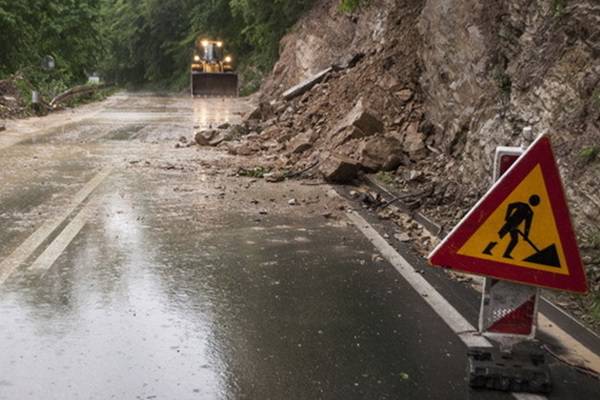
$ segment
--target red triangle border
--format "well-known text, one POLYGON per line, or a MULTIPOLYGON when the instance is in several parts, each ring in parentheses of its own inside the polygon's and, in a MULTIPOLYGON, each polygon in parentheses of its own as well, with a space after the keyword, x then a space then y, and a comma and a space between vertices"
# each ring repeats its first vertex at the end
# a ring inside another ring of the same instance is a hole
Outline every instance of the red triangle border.
POLYGON ((550 141, 547 136, 541 135, 528 149, 433 251, 429 257, 430 264, 468 273, 547 288, 582 293, 587 292, 587 283, 570 216, 562 183, 550 141), (540 165, 552 207, 569 274, 567 275, 521 267, 495 261, 461 255, 457 253, 468 240, 538 164, 540 165))

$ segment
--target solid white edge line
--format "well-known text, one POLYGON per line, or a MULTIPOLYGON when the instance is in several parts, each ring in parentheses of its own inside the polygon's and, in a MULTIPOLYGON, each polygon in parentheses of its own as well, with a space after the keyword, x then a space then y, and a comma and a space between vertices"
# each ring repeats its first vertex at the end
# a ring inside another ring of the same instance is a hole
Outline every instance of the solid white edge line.
POLYGON ((365 220, 355 211, 351 211, 346 215, 352 222, 363 234, 395 268, 402 276, 433 309, 438 315, 463 342, 468 347, 493 347, 491 343, 484 337, 478 334, 476 328, 472 325, 412 266, 365 220))
MULTIPOLYGON (((494 347, 485 337, 478 334, 476 328, 472 325, 403 257, 363 218, 356 211, 349 211, 346 215, 354 225, 374 246, 388 262, 392 265, 423 299, 460 339, 468 348, 475 347, 494 347)), ((546 396, 527 393, 510 393, 516 400, 547 400, 546 396)))

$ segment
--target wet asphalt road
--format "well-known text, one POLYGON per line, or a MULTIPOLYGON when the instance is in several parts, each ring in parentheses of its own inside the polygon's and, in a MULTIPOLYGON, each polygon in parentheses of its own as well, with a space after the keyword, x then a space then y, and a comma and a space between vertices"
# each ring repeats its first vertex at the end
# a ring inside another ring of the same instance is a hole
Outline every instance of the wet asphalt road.
POLYGON ((0 261, 0 399, 501 399, 510 395, 470 392, 465 381, 465 346, 388 263, 377 257, 369 241, 343 219, 327 219, 320 216, 321 203, 326 201, 325 188, 294 182, 276 185, 221 174, 229 161, 224 153, 196 148, 174 149, 180 136, 191 137, 194 127, 236 120, 247 105, 241 102, 123 94, 113 97, 98 114, 3 150, 0 162, 0 261), (291 197, 316 205, 312 210, 287 205, 291 197))

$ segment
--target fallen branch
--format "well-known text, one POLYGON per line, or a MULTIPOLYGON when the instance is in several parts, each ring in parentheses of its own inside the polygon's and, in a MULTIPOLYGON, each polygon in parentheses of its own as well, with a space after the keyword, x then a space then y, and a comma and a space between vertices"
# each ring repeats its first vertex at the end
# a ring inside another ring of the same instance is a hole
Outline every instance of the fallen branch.
POLYGON ((49 105, 54 108, 60 103, 72 97, 90 93, 94 92, 99 89, 103 88, 106 85, 80 85, 69 89, 66 91, 56 96, 50 101, 49 105))

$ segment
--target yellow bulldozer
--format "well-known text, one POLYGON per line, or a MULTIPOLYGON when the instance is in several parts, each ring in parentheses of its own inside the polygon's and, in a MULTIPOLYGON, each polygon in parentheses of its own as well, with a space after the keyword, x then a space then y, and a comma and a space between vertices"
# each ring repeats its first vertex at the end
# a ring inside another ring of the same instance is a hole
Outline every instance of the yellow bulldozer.
POLYGON ((228 55, 224 55, 224 45, 222 41, 204 39, 199 37, 196 41, 191 68, 191 92, 192 96, 215 96, 234 97, 238 96, 238 77, 234 70, 232 57, 228 55))

